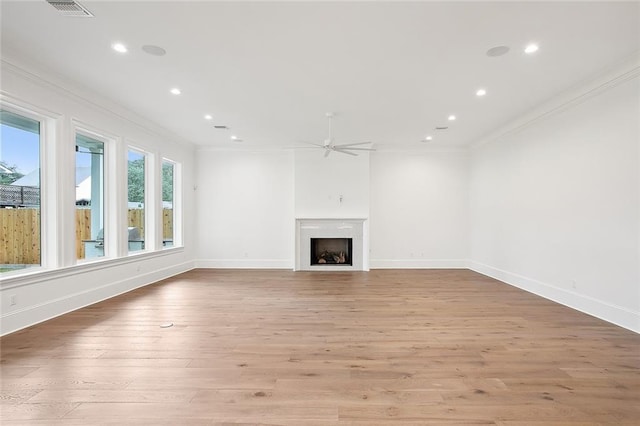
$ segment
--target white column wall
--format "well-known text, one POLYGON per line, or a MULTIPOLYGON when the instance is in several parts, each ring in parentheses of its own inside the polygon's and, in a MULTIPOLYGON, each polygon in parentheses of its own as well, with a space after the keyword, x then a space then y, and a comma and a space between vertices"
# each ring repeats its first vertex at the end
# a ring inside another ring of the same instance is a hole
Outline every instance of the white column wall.
POLYGON ((368 152, 361 152, 358 156, 354 156, 333 152, 325 159, 323 150, 317 149, 295 151, 295 217, 300 218, 368 218, 370 204, 369 171, 370 164, 368 152))

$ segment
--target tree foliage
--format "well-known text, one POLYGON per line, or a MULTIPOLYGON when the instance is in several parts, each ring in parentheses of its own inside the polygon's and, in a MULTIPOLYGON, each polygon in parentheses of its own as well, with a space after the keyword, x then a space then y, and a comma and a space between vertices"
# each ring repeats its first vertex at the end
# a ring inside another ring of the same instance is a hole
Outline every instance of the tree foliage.
MULTIPOLYGON (((144 188, 145 168, 145 164, 144 159, 137 159, 128 162, 128 201, 131 202, 144 203, 145 187, 144 188)), ((162 168, 162 200, 173 202, 173 177, 174 169, 173 164, 163 163, 162 168)))
POLYGON ((163 163, 162 168, 162 200, 172 202, 173 200, 173 184, 174 168, 173 164, 163 163))
POLYGON ((138 159, 134 160, 128 161, 128 201, 133 202, 144 203, 145 188, 144 184, 145 180, 145 164, 144 159, 138 159))
POLYGON ((11 184, 25 175, 17 171, 17 165, 10 165, 4 161, 0 161, 0 184, 11 184))

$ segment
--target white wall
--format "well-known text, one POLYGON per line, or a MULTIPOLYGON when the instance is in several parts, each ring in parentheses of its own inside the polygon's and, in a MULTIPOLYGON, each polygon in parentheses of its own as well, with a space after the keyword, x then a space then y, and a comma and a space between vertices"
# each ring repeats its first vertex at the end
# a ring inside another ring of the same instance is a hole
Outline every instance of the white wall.
MULTIPOLYGON (((73 218, 75 214, 74 157, 75 138, 72 119, 115 139, 116 155, 122 154, 120 168, 124 167, 126 143, 132 143, 152 154, 158 165, 163 156, 182 163, 183 188, 189 188, 193 185, 194 150, 191 145, 172 136, 162 129, 127 110, 73 83, 18 61, 9 62, 3 57, 1 94, 3 100, 50 115, 55 124, 57 141, 56 152, 47 147, 48 155, 58 166, 45 172, 43 185, 55 185, 55 199, 43 199, 43 203, 53 205, 54 220, 42 227, 49 237, 49 263, 54 269, 18 277, 3 276, 0 284, 1 334, 6 334, 44 320, 193 268, 194 251, 193 202, 192 192, 183 191, 184 247, 83 264, 75 265, 75 227, 73 218), (13 306, 10 302, 12 295, 16 302, 13 306)), ((126 178, 115 176, 115 181, 108 184, 126 186, 126 178)), ((126 216, 126 210, 118 211, 121 219, 126 216)), ((107 223, 116 223, 113 213, 107 223)))
POLYGON ((198 206, 197 223, 198 267, 246 268, 294 268, 294 231, 295 227, 293 201, 293 153, 289 151, 214 151, 200 150, 197 157, 196 193, 198 206))
POLYGON ((355 157, 334 153, 325 159, 321 151, 247 151, 200 150, 197 157, 198 241, 198 267, 293 268, 295 259, 295 218, 366 218, 369 226, 371 266, 379 268, 465 267, 468 256, 468 156, 463 153, 399 153, 385 152, 365 153, 355 157))
POLYGON ((367 218, 369 206, 369 163, 367 154, 356 157, 333 153, 326 159, 320 150, 297 152, 286 150, 258 151, 247 150, 210 150, 202 149, 197 154, 197 189, 198 209, 197 226, 199 237, 197 266, 202 267, 227 268, 294 268, 295 258, 295 217, 367 218))
POLYGON ((300 218, 369 218, 369 152, 364 152, 357 156, 352 156, 335 152, 324 158, 324 151, 313 149, 311 150, 300 150, 295 153, 295 217, 300 218))
POLYGON ((370 224, 371 268, 434 268, 465 267, 468 256, 468 157, 465 153, 445 152, 376 152, 371 155, 371 217, 370 224))
POLYGON ((637 76, 563 111, 538 120, 517 132, 481 147, 473 153, 471 172, 471 264, 473 269, 551 299, 623 326, 640 332, 640 206, 639 150, 640 84, 637 76))

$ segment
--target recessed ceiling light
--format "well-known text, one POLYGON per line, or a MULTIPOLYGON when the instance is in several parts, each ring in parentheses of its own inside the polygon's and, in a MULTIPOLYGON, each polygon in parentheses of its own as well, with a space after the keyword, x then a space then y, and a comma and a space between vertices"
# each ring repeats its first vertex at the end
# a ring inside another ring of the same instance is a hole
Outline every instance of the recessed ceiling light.
POLYGON ((207 120, 212 120, 213 117, 209 114, 205 114, 207 115, 204 115, 204 118, 207 120))
POLYGON ((527 45, 524 51, 527 54, 532 54, 539 50, 539 46, 537 44, 533 43, 532 43, 528 45, 527 45))
POLYGON ((124 44, 120 43, 115 43, 113 44, 112 45, 112 49, 119 53, 127 53, 128 51, 127 47, 124 44))
POLYGON ((142 45, 142 50, 147 53, 154 56, 163 56, 166 54, 166 50, 163 48, 158 46, 152 45, 144 45, 143 47, 142 45))
POLYGON ((448 119, 449 121, 453 121, 456 120, 456 116, 454 115, 449 115, 448 119))
POLYGON ((239 139, 236 135, 232 135, 230 138, 231 140, 236 141, 241 141, 241 139, 239 139))
POLYGON ((430 141, 434 138, 430 135, 429 135, 427 136, 426 136, 424 140, 426 141, 430 141))
POLYGON ((485 89, 478 89, 476 92, 476 96, 480 97, 485 96, 487 92, 486 91, 485 89))
POLYGON ((496 46, 487 50, 486 55, 490 57, 496 57, 504 55, 509 52, 510 48, 507 46, 496 46))
POLYGON ((170 90, 170 94, 171 93, 175 95, 179 95, 181 94, 181 90, 178 88, 173 88, 170 90))

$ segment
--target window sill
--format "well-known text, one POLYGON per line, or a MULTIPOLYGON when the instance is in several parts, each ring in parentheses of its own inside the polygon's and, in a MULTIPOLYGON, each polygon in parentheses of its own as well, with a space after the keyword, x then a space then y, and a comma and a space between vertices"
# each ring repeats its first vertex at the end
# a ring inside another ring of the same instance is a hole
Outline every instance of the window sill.
POLYGON ((183 246, 167 248, 158 251, 133 253, 125 257, 100 259, 87 261, 74 265, 51 269, 46 269, 43 267, 34 267, 35 270, 31 270, 27 272, 16 275, 4 277, 0 277, 0 290, 18 287, 48 280, 62 278, 80 273, 100 270, 137 262, 143 260, 172 255, 185 251, 183 246))

